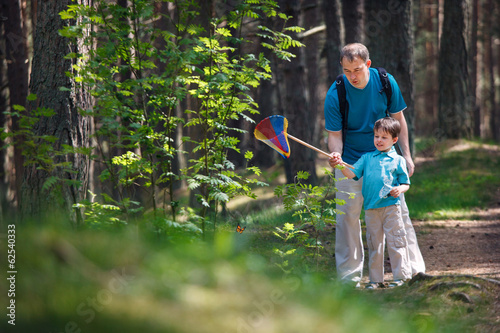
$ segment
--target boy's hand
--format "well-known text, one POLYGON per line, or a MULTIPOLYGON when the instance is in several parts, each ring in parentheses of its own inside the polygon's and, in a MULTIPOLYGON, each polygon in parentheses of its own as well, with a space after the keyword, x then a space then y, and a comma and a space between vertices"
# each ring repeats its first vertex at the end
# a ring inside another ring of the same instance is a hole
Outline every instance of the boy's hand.
POLYGON ((395 198, 399 197, 402 193, 404 193, 409 189, 409 185, 408 184, 404 184, 402 185, 401 185, 393 187, 389 194, 395 198))
POLYGON ((402 194, 400 193, 404 193, 401 190, 400 186, 395 186, 397 187, 392 187, 394 188, 390 191, 390 195, 395 198, 397 198, 402 194))

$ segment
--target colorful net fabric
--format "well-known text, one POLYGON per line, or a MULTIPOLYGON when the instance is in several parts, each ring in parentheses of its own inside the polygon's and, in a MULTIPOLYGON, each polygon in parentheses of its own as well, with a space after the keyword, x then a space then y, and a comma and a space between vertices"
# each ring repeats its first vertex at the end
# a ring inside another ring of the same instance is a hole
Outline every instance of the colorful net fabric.
POLYGON ((288 122, 286 118, 279 115, 276 115, 265 118, 255 127, 254 134, 257 139, 263 142, 281 154, 284 158, 288 158, 290 155, 290 151, 288 139, 287 134, 287 130, 288 122))

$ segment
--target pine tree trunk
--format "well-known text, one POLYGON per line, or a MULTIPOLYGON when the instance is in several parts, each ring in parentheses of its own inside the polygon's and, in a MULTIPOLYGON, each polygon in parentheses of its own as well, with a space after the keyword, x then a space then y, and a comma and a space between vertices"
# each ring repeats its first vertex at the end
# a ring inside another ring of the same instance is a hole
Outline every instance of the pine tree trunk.
MULTIPOLYGON (((313 135, 310 143, 317 147, 320 146, 321 137, 319 129, 318 114, 323 112, 323 101, 320 101, 318 91, 320 74, 319 71, 319 51, 320 36, 317 32, 304 38, 302 41, 306 46, 303 50, 305 63, 309 110, 309 116, 311 119, 311 131, 313 135)), ((316 27, 319 21, 319 7, 318 0, 302 0, 303 23, 306 31, 316 27)))
POLYGON ((414 121, 415 117, 414 100, 414 57, 413 46, 414 48, 412 0, 405 0, 394 2, 380 1, 369 1, 365 2, 366 23, 367 33, 366 45, 370 52, 370 57, 372 61, 372 66, 377 67, 384 67, 397 81, 406 103, 408 107, 404 112, 405 117, 408 125, 410 150, 413 152, 414 140, 414 121))
MULTIPOLYGON (((485 96, 489 109, 489 131, 491 134, 491 138, 496 141, 498 140, 498 128, 496 116, 496 100, 495 95, 496 95, 494 63, 494 58, 493 45, 495 37, 493 34, 493 22, 492 15, 486 15, 484 21, 484 27, 485 33, 483 37, 484 39, 484 47, 485 59, 484 63, 486 75, 488 79, 488 84, 486 85, 485 96)), ((485 13, 493 13, 494 9, 493 0, 487 0, 485 4, 485 13)))
MULTIPOLYGON (((6 79, 9 92, 8 110, 13 111, 13 105, 18 105, 25 106, 26 102, 28 87, 28 40, 23 27, 26 23, 22 18, 21 4, 19 0, 0 0, 2 12, 8 18, 3 22, 4 30, 2 37, 5 43, 5 60, 7 64, 7 75, 6 79)), ((3 178, 7 180, 6 184, 2 186, 2 202, 5 209, 11 211, 17 207, 19 191, 22 177, 23 159, 22 153, 17 145, 13 149, 9 149, 4 159, 8 166, 4 169, 6 173, 3 178)), ((6 125, 10 131, 15 132, 19 130, 18 119, 8 116, 0 126, 6 125)))
MULTIPOLYGON (((263 80, 258 88, 256 100, 258 101, 260 114, 256 120, 257 124, 261 120, 272 115, 277 106, 276 99, 277 91, 277 80, 263 80)), ((273 166, 276 162, 277 154, 270 150, 268 146, 259 141, 254 138, 253 129, 251 129, 250 134, 252 145, 252 149, 255 153, 252 162, 262 168, 267 168, 273 166)), ((271 63, 272 73, 277 73, 277 62, 276 58, 272 56, 271 50, 262 46, 261 43, 265 42, 266 38, 260 37, 256 44, 258 44, 260 48, 259 53, 262 52, 267 59, 270 59, 271 63)), ((275 20, 271 18, 266 17, 263 22, 264 26, 271 27, 274 29, 275 20)))
MULTIPOLYGON (((72 70, 72 61, 64 58, 70 51, 77 52, 85 52, 83 45, 71 45, 70 41, 60 36, 58 32, 66 23, 60 18, 59 13, 67 8, 67 5, 73 3, 69 0, 59 1, 42 1, 38 3, 36 16, 37 22, 34 31, 34 49, 32 70, 30 86, 30 92, 37 95, 37 101, 30 108, 43 107, 54 109, 56 115, 49 118, 42 118, 34 129, 35 135, 51 135, 57 137, 54 147, 59 150, 64 144, 74 147, 89 147, 89 120, 79 114, 78 108, 87 109, 90 105, 89 95, 67 77, 65 73, 72 70), (61 91, 60 87, 71 88, 71 91, 61 91)), ((36 165, 26 166, 21 190, 22 198, 20 203, 21 213, 24 218, 35 218, 39 220, 58 213, 69 214, 74 211, 72 205, 85 198, 88 180, 88 160, 85 156, 74 154, 67 154, 61 157, 55 162, 71 162, 74 173, 65 172, 56 167, 52 173, 39 170, 36 165), (58 191, 47 191, 41 190, 45 182, 51 175, 62 179, 80 182, 80 186, 64 186, 58 191)), ((79 223, 79 214, 71 214, 73 222, 79 223)))
MULTIPOLYGON (((285 106, 284 116, 288 119, 288 132, 294 136, 306 142, 312 142, 314 137, 314 118, 311 114, 310 107, 305 95, 306 89, 305 78, 304 61, 301 49, 295 48, 290 48, 291 52, 297 56, 289 62, 286 62, 283 67, 284 83, 284 91, 282 104, 285 106)), ((290 157, 285 165, 285 170, 287 177, 287 182, 292 183, 297 172, 302 171, 307 171, 310 175, 308 182, 313 184, 317 184, 317 177, 315 169, 315 161, 316 153, 312 150, 290 140, 290 149, 291 153, 290 157)), ((292 1, 280 1, 280 7, 285 14, 293 17, 288 21, 291 26, 299 26, 300 4, 299 0, 292 1)), ((296 39, 297 35, 291 34, 292 38, 296 39)))
POLYGON ((479 0, 472 0, 472 8, 470 46, 469 48, 470 52, 469 63, 471 83, 471 89, 470 93, 471 97, 471 105, 473 108, 473 136, 480 138, 481 136, 481 114, 476 95, 478 78, 477 77, 477 56, 478 28, 478 14, 479 0))
POLYGON ((323 3, 324 20, 326 23, 326 38, 325 47, 327 62, 327 68, 328 72, 327 77, 327 86, 329 87, 334 81, 337 75, 341 73, 340 58, 340 51, 342 47, 340 33, 340 18, 338 14, 338 5, 336 0, 325 0, 323 3))
POLYGON ((444 0, 444 15, 442 35, 440 40, 439 69, 439 111, 438 116, 440 128, 445 137, 455 139, 466 137, 470 137, 472 126, 471 111, 468 107, 467 103, 467 99, 470 86, 467 67, 468 63, 467 56, 466 20, 467 0, 462 0, 458 1, 444 0))
MULTIPOLYGON (((345 44, 353 43, 358 42, 363 42, 363 32, 364 28, 363 21, 363 0, 342 0, 342 14, 344 22, 345 32, 345 44)), ((325 4, 327 2, 336 2, 331 0, 325 0, 325 4)))

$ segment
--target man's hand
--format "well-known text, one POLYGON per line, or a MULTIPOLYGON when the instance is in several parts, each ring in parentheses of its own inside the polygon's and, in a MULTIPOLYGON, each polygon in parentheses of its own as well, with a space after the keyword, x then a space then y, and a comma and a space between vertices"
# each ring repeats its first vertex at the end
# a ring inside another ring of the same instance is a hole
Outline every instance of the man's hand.
POLYGON ((409 158, 405 158, 408 171, 409 178, 410 177, 413 175, 415 168, 414 162, 413 161, 411 157, 407 157, 409 158))
POLYGON ((337 152, 332 152, 329 161, 330 166, 333 168, 337 165, 342 164, 342 161, 341 154, 337 152))

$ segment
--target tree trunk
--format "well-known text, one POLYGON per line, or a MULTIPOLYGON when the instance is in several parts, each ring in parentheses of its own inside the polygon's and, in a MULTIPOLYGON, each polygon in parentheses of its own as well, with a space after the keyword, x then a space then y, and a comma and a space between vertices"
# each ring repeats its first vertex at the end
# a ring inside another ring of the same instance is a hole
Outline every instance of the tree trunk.
POLYGON ((478 14, 479 0, 472 0, 472 8, 470 46, 469 48, 470 52, 469 62, 471 85, 471 89, 470 93, 471 99, 471 106, 473 109, 473 135, 478 138, 482 137, 481 136, 481 111, 477 102, 477 94, 476 96, 478 78, 477 77, 477 62, 478 22, 478 14))
MULTIPOLYGON (((302 54, 300 49, 291 47, 290 51, 296 55, 290 62, 286 62, 283 67, 284 83, 285 91, 283 95, 284 99, 281 104, 285 106, 284 114, 289 123, 288 132, 306 142, 312 142, 314 137, 314 124, 315 120, 311 115, 311 110, 305 96, 306 89, 306 85, 304 81, 305 73, 302 54)), ((285 169, 288 183, 292 183, 297 172, 302 171, 307 171, 310 175, 308 182, 313 184, 317 184, 317 177, 315 169, 315 161, 316 153, 312 150, 290 140, 290 149, 291 153, 290 157, 285 165, 285 169)), ((290 26, 298 26, 300 11, 300 0, 286 1, 281 0, 280 7, 285 14, 292 17, 288 22, 290 26)), ((296 34, 289 34, 295 39, 297 38, 296 34)))
POLYGON ((437 79, 438 37, 438 17, 439 7, 438 0, 422 0, 412 6, 417 9, 414 19, 416 24, 415 33, 415 91, 417 92, 415 98, 415 110, 418 110, 418 116, 415 122, 415 135, 426 136, 438 134, 434 132, 437 127, 438 88, 437 79))
POLYGON ((327 63, 327 86, 329 87, 334 81, 337 75, 341 73, 340 58, 341 43, 340 32, 340 18, 338 12, 338 5, 336 0, 323 0, 323 6, 324 20, 326 23, 326 38, 325 47, 327 63))
MULTIPOLYGON (((48 118, 42 118, 33 130, 36 135, 51 135, 57 138, 53 148, 60 150, 63 144, 73 147, 89 147, 89 120, 78 113, 78 108, 87 109, 90 105, 90 97, 81 87, 75 85, 66 75, 66 71, 72 71, 72 61, 64 58, 70 51, 77 52, 86 52, 85 47, 81 45, 71 45, 69 41, 58 34, 58 30, 63 28, 66 23, 60 17, 58 13, 66 9, 71 0, 43 1, 38 3, 36 16, 37 22, 34 31, 34 49, 32 71, 30 86, 30 92, 37 95, 36 103, 28 108, 29 113, 31 108, 42 107, 51 108, 56 112, 55 116, 48 118), (61 91, 60 87, 71 88, 71 91, 61 91)), ((22 186, 21 213, 23 217, 42 219, 61 210, 63 214, 69 214, 72 210, 72 205, 78 202, 86 196, 88 173, 88 158, 78 154, 67 154, 57 158, 56 163, 71 162, 73 172, 66 172, 57 167, 50 173, 38 169, 36 165, 26 166, 22 186), (74 186, 63 185, 59 191, 47 191, 41 190, 48 177, 58 177, 59 179, 80 182, 80 186, 74 186)), ((79 223, 79 214, 72 215, 73 222, 79 223)))
MULTIPOLYGON (((2 150, 0 150, 0 205, 0 228, 3 228, 3 221, 11 220, 8 217, 9 204, 10 200, 8 199, 9 189, 9 175, 13 164, 9 159, 10 154, 3 146, 6 142, 1 142, 2 150)), ((8 82, 6 73, 7 71, 7 63, 4 59, 0 59, 0 110, 8 110, 8 82)), ((0 54, 6 54, 6 42, 3 36, 5 36, 4 30, 4 26, 0 24, 0 54)), ((8 125, 7 120, 7 116, 2 112, 0 112, 0 127, 4 127, 8 125)))
MULTIPOLYGON (((205 32, 204 31, 205 36, 209 36, 210 28, 211 30, 210 22, 215 12, 215 5, 214 0, 207 1, 197 0, 198 5, 194 7, 204 14, 196 16, 193 23, 199 25, 204 28, 205 32)), ((201 124, 197 126, 192 126, 187 129, 188 136, 195 142, 201 142, 206 134, 206 131, 201 124)), ((190 197, 189 204, 191 207, 202 208, 201 204, 197 199, 197 194, 205 194, 206 189, 200 187, 190 191, 190 197)), ((186 97, 187 109, 192 110, 200 110, 201 106, 201 101, 195 97, 188 94, 186 97)), ((188 142, 186 146, 188 153, 188 160, 192 159, 195 160, 199 159, 201 152, 193 152, 194 148, 193 144, 188 142)), ((185 116, 189 119, 193 115, 188 114, 185 116)), ((205 67, 201 63, 200 68, 205 67)), ((203 230, 203 234, 205 234, 205 230, 203 230)))
POLYGON ((413 152, 414 142, 414 121, 415 117, 414 98, 414 59, 413 44, 414 46, 412 4, 412 0, 404 0, 396 2, 390 2, 380 1, 367 1, 365 4, 366 22, 366 27, 370 29, 366 40, 372 62, 372 66, 379 67, 384 67, 397 81, 403 95, 405 101, 408 107, 404 112, 405 117, 408 125, 410 150, 413 152))
MULTIPOLYGON (((5 41, 5 58, 7 65, 7 81, 9 92, 9 98, 8 105, 11 112, 14 105, 26 106, 26 102, 28 87, 28 71, 29 67, 28 56, 28 40, 26 34, 26 30, 22 27, 26 23, 22 16, 21 5, 20 0, 0 0, 1 8, 7 19, 3 21, 4 31, 2 35, 5 41)), ((3 206, 9 211, 16 208, 18 204, 18 198, 20 185, 22 177, 23 159, 22 153, 16 145, 13 149, 9 149, 9 154, 5 156, 7 164, 4 177, 6 181, 5 186, 2 186, 2 202, 7 202, 3 206)), ((15 132, 19 130, 18 119, 7 116, 5 120, 10 131, 15 132)), ((0 126, 4 125, 3 121, 0 126)))
MULTIPOLYGON (((256 98, 258 102, 260 114, 256 120, 257 122, 269 116, 273 115, 273 112, 276 108, 276 93, 277 91, 276 86, 278 83, 276 79, 271 80, 263 80, 258 88, 256 98)), ((255 152, 253 161, 251 162, 260 167, 265 168, 273 166, 276 162, 276 154, 270 150, 268 146, 255 139, 253 134, 253 130, 251 130, 251 135, 253 146, 253 151, 255 152)), ((264 37, 260 37, 258 43, 261 51, 268 60, 269 58, 271 62, 272 74, 277 73, 277 68, 276 57, 272 57, 272 52, 267 48, 262 47, 260 44, 266 42, 264 37)), ((265 18, 264 24, 265 26, 274 28, 274 22, 272 18, 265 18)))
MULTIPOLYGON (((322 137, 319 130, 318 114, 323 111, 323 103, 320 103, 318 91, 320 74, 319 71, 319 51, 320 36, 317 32, 304 38, 302 41, 306 46, 303 50, 305 58, 306 78, 307 90, 308 94, 307 98, 309 102, 309 116, 311 120, 312 129, 311 130, 313 135, 311 143, 315 146, 319 146, 322 137)), ((302 0, 303 26, 306 30, 306 31, 316 27, 319 21, 319 7, 318 0, 302 0)))
POLYGON ((471 111, 466 104, 470 86, 467 65, 466 15, 467 5, 467 0, 462 0, 458 1, 444 0, 444 16, 442 34, 440 41, 439 67, 439 126, 444 136, 448 138, 458 139, 465 137, 470 137, 471 131, 471 111))
MULTIPOLYGON (((342 14, 344 22, 345 44, 357 42, 363 42, 363 31, 364 27, 363 22, 363 0, 342 0, 342 14)), ((333 2, 335 2, 331 0, 325 0, 325 2, 333 2)))
POLYGON ((494 41, 493 24, 492 15, 494 12, 493 0, 487 0, 485 3, 485 13, 489 13, 484 18, 484 30, 485 32, 483 36, 484 40, 484 49, 485 57, 484 64, 486 77, 488 78, 488 84, 486 85, 485 96, 489 111, 489 131, 491 134, 491 138, 496 141, 498 140, 498 132, 496 114, 496 103, 495 94, 496 96, 495 79, 493 45, 494 41))

